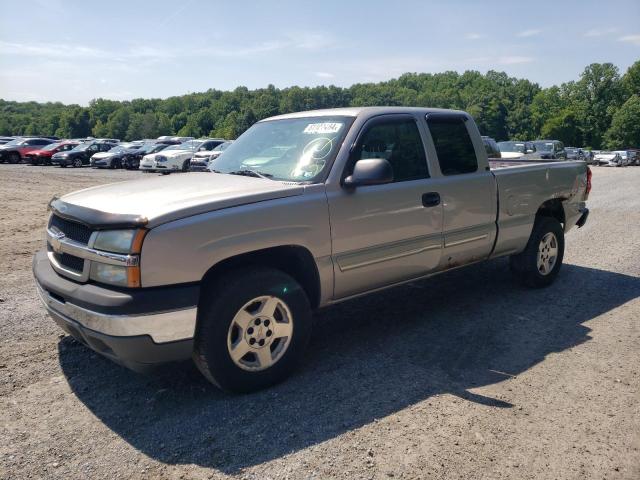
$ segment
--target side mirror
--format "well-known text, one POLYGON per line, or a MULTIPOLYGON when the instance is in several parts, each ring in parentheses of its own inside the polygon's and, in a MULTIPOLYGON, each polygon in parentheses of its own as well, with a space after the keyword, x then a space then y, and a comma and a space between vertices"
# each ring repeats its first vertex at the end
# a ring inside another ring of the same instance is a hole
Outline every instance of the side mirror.
POLYGON ((393 170, 390 163, 385 159, 377 158, 371 159, 362 159, 357 161, 354 166, 353 173, 344 179, 343 186, 349 188, 353 188, 358 186, 375 185, 384 184, 393 182, 393 170))

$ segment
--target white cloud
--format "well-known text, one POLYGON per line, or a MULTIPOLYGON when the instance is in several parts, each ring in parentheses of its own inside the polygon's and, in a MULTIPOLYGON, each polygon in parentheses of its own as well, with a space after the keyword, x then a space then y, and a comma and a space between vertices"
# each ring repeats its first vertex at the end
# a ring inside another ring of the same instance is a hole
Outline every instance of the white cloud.
POLYGON ((618 29, 614 27, 609 27, 607 28, 594 28, 587 31, 584 35, 586 37, 599 37, 616 33, 618 29))
POLYGON ((58 44, 41 44, 39 43, 29 44, 0 41, 0 54, 22 56, 40 56, 52 58, 97 58, 105 56, 108 52, 98 49, 90 47, 78 45, 58 44))
POLYGON ((122 50, 106 50, 90 46, 60 43, 21 43, 0 41, 0 55, 44 57, 50 60, 55 59, 71 59, 92 58, 107 61, 125 62, 130 59, 154 61, 169 60, 184 57, 247 57, 277 51, 290 49, 318 50, 332 45, 333 40, 325 34, 319 33, 288 34, 280 39, 269 40, 243 46, 233 45, 218 45, 210 47, 185 49, 175 47, 169 48, 162 48, 146 45, 135 45, 122 50))
POLYGON ((489 67, 497 65, 510 65, 530 63, 536 60, 532 57, 515 55, 507 56, 491 57, 487 56, 477 57, 466 59, 463 63, 468 64, 489 66, 489 67))
POLYGON ((518 33, 517 36, 520 37, 530 37, 539 35, 542 31, 539 29, 530 29, 518 33))
POLYGON ((315 32, 305 32, 303 33, 297 33, 288 35, 291 45, 297 48, 312 50, 317 50, 326 48, 332 46, 335 42, 333 38, 325 33, 315 32))
POLYGON ((335 78, 335 75, 332 73, 328 72, 324 72, 320 71, 321 72, 314 72, 317 77, 328 79, 331 78, 335 78))
POLYGON ((634 44, 632 45, 640 46, 640 34, 631 34, 633 35, 628 35, 618 38, 618 41, 629 43, 634 44))
POLYGON ((535 60, 531 57, 525 56, 520 56, 514 55, 516 56, 504 56, 496 58, 496 63, 500 65, 512 65, 517 64, 530 63, 535 60))
POLYGON ((473 33, 469 33, 465 35, 465 39, 470 40, 476 40, 484 38, 486 38, 486 36, 485 34, 473 33))

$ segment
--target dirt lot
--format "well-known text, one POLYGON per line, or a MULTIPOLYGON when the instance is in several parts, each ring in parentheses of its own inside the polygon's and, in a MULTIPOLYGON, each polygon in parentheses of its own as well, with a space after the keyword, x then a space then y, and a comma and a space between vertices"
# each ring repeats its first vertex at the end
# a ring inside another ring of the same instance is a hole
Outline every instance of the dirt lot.
POLYGON ((259 478, 517 478, 532 479, 575 478, 640 479, 640 167, 595 170, 589 223, 568 235, 565 265, 554 287, 531 291, 512 283, 505 259, 475 266, 318 312, 313 339, 303 366, 293 378, 276 388, 249 396, 229 396, 208 385, 190 364, 173 365, 149 376, 135 374, 105 360, 61 333, 37 301, 30 270, 31 256, 42 246, 47 202, 52 196, 98 184, 140 177, 139 172, 80 170, 0 165, 0 478, 259 478))

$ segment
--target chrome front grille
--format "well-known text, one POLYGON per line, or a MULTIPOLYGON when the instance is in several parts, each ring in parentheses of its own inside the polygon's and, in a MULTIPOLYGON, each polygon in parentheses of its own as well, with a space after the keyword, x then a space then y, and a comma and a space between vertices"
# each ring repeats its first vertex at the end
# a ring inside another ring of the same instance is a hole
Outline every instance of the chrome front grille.
POLYGON ((56 229, 63 233, 68 238, 77 242, 87 245, 93 231, 88 227, 82 224, 64 219, 54 214, 51 217, 49 225, 49 229, 56 229))
POLYGON ((93 262, 128 267, 139 266, 139 255, 122 254, 103 251, 93 248, 99 230, 93 230, 80 223, 64 219, 54 214, 52 214, 47 231, 47 252, 49 260, 54 270, 59 274, 79 282, 88 282, 93 262))
POLYGON ((68 269, 76 272, 80 275, 83 271, 84 267, 84 259, 65 253, 55 253, 54 251, 53 255, 57 262, 64 267, 68 269))

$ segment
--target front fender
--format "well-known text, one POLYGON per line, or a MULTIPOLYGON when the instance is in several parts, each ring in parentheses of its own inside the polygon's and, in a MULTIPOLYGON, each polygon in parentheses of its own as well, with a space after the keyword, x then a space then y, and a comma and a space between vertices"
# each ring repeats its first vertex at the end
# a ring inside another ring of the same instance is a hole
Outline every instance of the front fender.
POLYGON ((210 268, 222 261, 239 255, 271 247, 293 245, 304 247, 311 252, 320 270, 324 264, 330 272, 319 271, 322 278, 332 278, 332 270, 325 260, 330 259, 331 243, 328 211, 324 188, 316 188, 313 192, 306 188, 302 195, 283 198, 223 209, 189 217, 164 224, 152 229, 145 238, 141 256, 141 268, 142 286, 149 287, 180 283, 199 282, 210 268))

